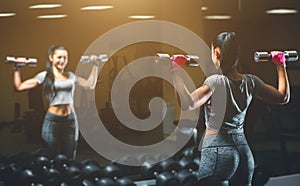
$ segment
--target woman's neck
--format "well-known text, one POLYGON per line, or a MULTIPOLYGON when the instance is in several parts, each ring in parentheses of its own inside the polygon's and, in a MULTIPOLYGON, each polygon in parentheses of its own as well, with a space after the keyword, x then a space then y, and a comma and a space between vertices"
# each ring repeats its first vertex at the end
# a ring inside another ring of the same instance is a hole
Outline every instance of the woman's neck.
POLYGON ((242 74, 238 72, 236 68, 233 69, 233 70, 226 74, 226 76, 232 79, 239 80, 243 79, 242 78, 242 74))
POLYGON ((53 72, 55 77, 59 77, 64 76, 64 70, 60 70, 56 68, 53 68, 53 72))

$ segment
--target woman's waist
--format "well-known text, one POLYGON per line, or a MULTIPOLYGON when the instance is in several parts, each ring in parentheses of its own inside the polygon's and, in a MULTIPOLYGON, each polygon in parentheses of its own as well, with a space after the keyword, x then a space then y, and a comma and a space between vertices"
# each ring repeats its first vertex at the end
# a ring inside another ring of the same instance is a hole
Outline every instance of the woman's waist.
POLYGON ((54 113, 52 113, 48 111, 49 112, 46 112, 45 116, 45 120, 60 122, 65 122, 78 120, 75 118, 77 118, 76 114, 73 112, 67 115, 58 115, 54 113))
POLYGON ((53 114, 61 116, 67 116, 74 112, 74 108, 73 105, 69 104, 63 104, 61 105, 55 105, 49 106, 47 111, 53 114))
POLYGON ((216 135, 228 135, 233 134, 244 133, 244 129, 242 128, 230 129, 226 129, 222 128, 219 130, 215 130, 207 128, 206 129, 204 134, 205 136, 216 135))
POLYGON ((201 143, 202 147, 202 148, 209 147, 227 146, 242 145, 246 145, 248 144, 246 138, 242 129, 239 129, 227 131, 219 130, 221 131, 216 131, 208 129, 207 128, 201 143))

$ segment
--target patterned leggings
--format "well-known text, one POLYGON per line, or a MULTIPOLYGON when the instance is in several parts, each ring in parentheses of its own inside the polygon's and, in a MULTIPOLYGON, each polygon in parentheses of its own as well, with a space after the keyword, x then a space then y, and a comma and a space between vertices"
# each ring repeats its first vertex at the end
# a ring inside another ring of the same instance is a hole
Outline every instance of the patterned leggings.
POLYGON ((201 150, 201 158, 198 175, 198 180, 211 176, 216 176, 221 180, 225 180, 229 181, 230 186, 234 185, 241 186, 250 186, 251 184, 254 171, 254 160, 253 155, 249 146, 247 142, 243 132, 227 134, 222 134, 206 136, 203 138, 201 150))

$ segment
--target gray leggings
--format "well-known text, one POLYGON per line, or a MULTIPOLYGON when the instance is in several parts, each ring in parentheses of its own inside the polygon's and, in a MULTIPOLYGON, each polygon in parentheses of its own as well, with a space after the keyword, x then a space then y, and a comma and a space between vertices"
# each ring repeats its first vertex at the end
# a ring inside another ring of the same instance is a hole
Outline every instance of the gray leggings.
POLYGON ((247 142, 243 132, 227 134, 222 134, 206 136, 203 139, 201 148, 201 158, 198 175, 198 179, 200 180, 207 177, 213 176, 217 177, 221 180, 225 180, 229 181, 230 186, 234 185, 241 186, 250 186, 251 184, 254 171, 254 160, 253 155, 249 146, 247 142))
POLYGON ((68 156, 69 158, 74 159, 76 158, 77 145, 79 132, 78 131, 78 124, 77 119, 75 113, 73 113, 67 116, 62 116, 53 114, 49 112, 47 112, 44 119, 42 130, 42 137, 48 146, 49 149, 52 155, 64 154, 68 156))

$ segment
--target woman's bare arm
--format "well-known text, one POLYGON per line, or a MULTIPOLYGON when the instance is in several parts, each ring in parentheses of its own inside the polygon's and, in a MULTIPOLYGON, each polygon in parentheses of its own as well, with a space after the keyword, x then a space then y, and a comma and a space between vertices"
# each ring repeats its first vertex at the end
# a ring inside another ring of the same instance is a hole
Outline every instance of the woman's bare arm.
POLYGON ((90 73, 88 78, 87 79, 80 77, 78 77, 78 82, 80 86, 91 89, 94 89, 96 86, 97 81, 98 77, 98 67, 95 65, 93 65, 93 66, 90 73))
POLYGON ((285 104, 289 102, 290 98, 290 89, 289 82, 286 70, 287 69, 283 66, 277 66, 278 83, 278 87, 277 89, 271 85, 265 84, 263 88, 257 93, 257 97, 262 100, 269 103, 276 104, 285 104))
POLYGON ((181 109, 184 110, 192 110, 196 109, 200 107, 211 97, 212 93, 212 92, 209 86, 207 85, 203 85, 191 93, 190 93, 185 84, 183 80, 179 71, 180 70, 176 70, 172 72, 173 74, 173 82, 177 92, 178 92, 179 96, 179 101, 181 105, 181 109))
POLYGON ((21 76, 21 72, 19 71, 14 71, 14 78, 13 78, 15 89, 18 91, 22 91, 34 88, 35 87, 38 85, 38 80, 34 78, 31 78, 22 82, 21 76))

